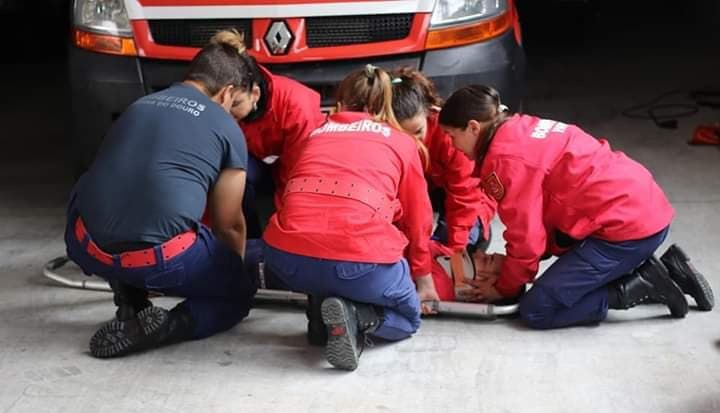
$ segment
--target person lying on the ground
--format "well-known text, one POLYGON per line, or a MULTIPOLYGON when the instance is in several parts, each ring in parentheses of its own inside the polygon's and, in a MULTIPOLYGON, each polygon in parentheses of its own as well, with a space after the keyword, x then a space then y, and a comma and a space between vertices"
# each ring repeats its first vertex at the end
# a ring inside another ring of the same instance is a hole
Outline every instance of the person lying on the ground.
POLYGON ((449 254, 442 250, 431 248, 434 256, 432 271, 433 280, 437 293, 437 299, 441 301, 458 301, 476 303, 484 302, 483 296, 478 296, 479 292, 473 286, 492 277, 498 277, 505 255, 496 253, 491 254, 478 250, 471 256, 465 251, 455 254, 449 254))

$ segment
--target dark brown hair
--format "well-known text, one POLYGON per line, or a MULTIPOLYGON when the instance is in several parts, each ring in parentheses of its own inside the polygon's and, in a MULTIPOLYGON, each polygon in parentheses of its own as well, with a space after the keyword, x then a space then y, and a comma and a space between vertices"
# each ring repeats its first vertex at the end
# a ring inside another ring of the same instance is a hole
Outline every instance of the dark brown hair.
POLYGON ((423 75, 420 71, 407 67, 403 67, 389 72, 392 78, 393 94, 393 108, 396 118, 400 121, 410 119, 423 112, 433 107, 441 107, 443 104, 432 81, 423 75))
POLYGON ((210 41, 194 58, 190 64, 185 80, 197 81, 203 85, 210 96, 215 96, 224 86, 231 85, 245 91, 250 91, 259 81, 259 73, 253 59, 245 53, 244 36, 236 31, 227 30, 217 33, 210 41))
POLYGON ((439 124, 447 126, 462 129, 466 128, 470 120, 475 120, 479 122, 487 122, 492 120, 499 121, 501 117, 505 117, 504 112, 501 108, 500 97, 498 91, 489 86, 481 85, 469 85, 456 90, 448 99, 442 109, 439 116, 439 124))
MULTIPOLYGON (((437 92, 433 83, 419 71, 408 67, 404 67, 390 71, 393 94, 393 99, 392 104, 395 115, 399 122, 407 120, 419 115, 426 116, 431 107, 440 107, 443 103, 437 92)), ((428 169, 430 156, 427 147, 422 140, 415 138, 424 168, 428 169)))

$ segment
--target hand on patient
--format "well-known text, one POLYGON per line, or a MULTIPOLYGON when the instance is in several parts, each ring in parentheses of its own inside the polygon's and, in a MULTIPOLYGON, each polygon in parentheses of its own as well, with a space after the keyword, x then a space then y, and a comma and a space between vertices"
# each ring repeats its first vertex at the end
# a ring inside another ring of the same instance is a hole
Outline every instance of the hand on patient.
POLYGON ((503 297, 496 289, 494 285, 498 277, 497 275, 487 275, 486 278, 477 278, 474 280, 467 280, 467 283, 473 288, 466 293, 473 297, 473 302, 486 303, 492 303, 503 298, 503 297))
POLYGON ((418 277, 415 280, 417 292, 421 303, 421 310, 423 314, 437 314, 426 302, 433 301, 439 301, 440 299, 435 287, 431 274, 426 274, 428 275, 418 277))
POLYGON ((474 253, 474 259, 476 272, 474 280, 465 280, 472 288, 467 294, 474 297, 473 302, 492 303, 503 298, 494 286, 500 275, 503 262, 506 256, 502 254, 486 254, 481 251, 474 253))

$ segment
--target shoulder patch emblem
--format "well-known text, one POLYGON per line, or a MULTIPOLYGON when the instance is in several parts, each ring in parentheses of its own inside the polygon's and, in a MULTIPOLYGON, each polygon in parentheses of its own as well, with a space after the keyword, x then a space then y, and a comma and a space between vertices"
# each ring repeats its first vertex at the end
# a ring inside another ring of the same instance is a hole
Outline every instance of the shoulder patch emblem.
POLYGON ((504 197, 505 193, 505 189, 496 173, 492 172, 491 174, 482 179, 481 184, 482 189, 489 195, 499 201, 504 197))

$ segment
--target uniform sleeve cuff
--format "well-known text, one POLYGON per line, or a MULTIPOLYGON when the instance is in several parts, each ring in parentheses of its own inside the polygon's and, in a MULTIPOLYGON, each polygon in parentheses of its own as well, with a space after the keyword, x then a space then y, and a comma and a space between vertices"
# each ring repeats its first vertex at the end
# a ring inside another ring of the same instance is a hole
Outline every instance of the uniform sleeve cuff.
POLYGON ((520 292, 525 283, 522 282, 518 283, 512 280, 505 278, 501 277, 495 284, 495 288, 503 297, 507 298, 511 298, 517 296, 520 292))
POLYGON ((431 274, 432 269, 430 263, 426 264, 428 265, 419 266, 414 268, 411 268, 411 277, 413 281, 417 279, 419 277, 425 276, 431 274))

